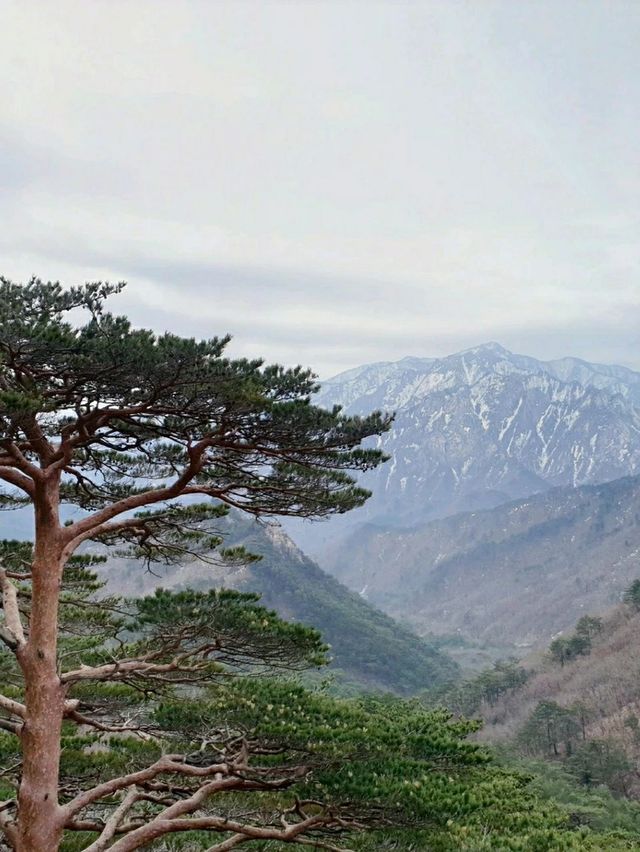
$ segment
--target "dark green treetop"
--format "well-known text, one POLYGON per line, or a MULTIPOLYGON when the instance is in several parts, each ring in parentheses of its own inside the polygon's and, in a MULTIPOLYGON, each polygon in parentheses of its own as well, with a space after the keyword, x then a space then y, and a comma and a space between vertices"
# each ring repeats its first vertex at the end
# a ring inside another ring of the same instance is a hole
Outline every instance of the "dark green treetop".
POLYGON ((623 601, 635 610, 640 610, 640 579, 635 579, 625 592, 623 597, 623 601))
MULTIPOLYGON (((235 561, 250 558, 239 550, 223 551, 221 538, 210 525, 233 507, 255 516, 285 515, 320 518, 361 505, 369 494, 357 486, 351 473, 377 466, 384 458, 378 450, 361 448, 361 442, 387 429, 391 419, 378 413, 366 418, 345 417, 338 408, 328 411, 312 406, 311 397, 317 387, 310 371, 225 357, 226 337, 199 341, 132 327, 128 319, 105 311, 105 300, 123 287, 97 283, 67 289, 35 279, 22 286, 0 278, 0 505, 4 508, 31 506, 34 523, 33 550, 20 573, 0 565, 1 622, 0 640, 14 656, 24 683, 24 702, 14 702, 8 694, 0 694, 0 704, 8 713, 5 730, 12 726, 21 746, 20 783, 16 802, 0 808, 0 827, 17 852, 54 852, 70 819, 61 801, 60 779, 62 728, 75 710, 69 693, 75 683, 89 678, 134 681, 144 675, 162 683, 178 677, 185 683, 206 676, 212 660, 169 653, 171 636, 161 637, 160 648, 128 648, 126 660, 107 661, 91 634, 73 652, 58 640, 67 605, 62 590, 69 575, 82 569, 73 556, 89 542, 118 546, 143 560, 173 560, 218 549, 218 556, 235 561)), ((200 654, 215 639, 195 638, 200 654)), ((215 600, 200 601, 214 621, 215 600)), ((75 601, 75 613, 90 609, 90 601, 75 601)), ((278 642, 285 648, 292 638, 280 631, 278 642)), ((180 600, 175 614, 192 605, 192 601, 180 600)))
POLYGON ((104 311, 105 300, 124 286, 98 283, 67 289, 35 279, 22 286, 0 277, 0 480, 19 489, 4 491, 4 503, 26 502, 33 491, 29 465, 62 472, 61 499, 92 514, 77 524, 77 534, 111 541, 124 539, 147 554, 170 556, 194 543, 200 520, 219 514, 221 503, 258 515, 324 516, 347 511, 363 503, 369 493, 356 486, 348 471, 372 468, 384 459, 378 450, 360 448, 361 441, 388 428, 390 418, 377 413, 365 418, 343 416, 337 407, 328 412, 310 404, 317 385, 311 371, 224 356, 229 337, 198 340, 133 328, 127 318, 104 311), (200 504, 167 508, 167 502, 183 495, 200 504), (112 520, 125 512, 142 511, 137 516, 115 526, 112 520))

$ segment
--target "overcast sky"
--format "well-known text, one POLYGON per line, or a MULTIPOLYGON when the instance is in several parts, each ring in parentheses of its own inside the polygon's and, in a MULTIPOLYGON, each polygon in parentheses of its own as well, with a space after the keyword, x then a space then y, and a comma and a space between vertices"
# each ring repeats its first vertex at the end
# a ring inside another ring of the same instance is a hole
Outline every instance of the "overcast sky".
POLYGON ((490 340, 541 358, 568 354, 640 368, 640 1, 608 0, 389 2, 158 2, 41 2, 0 0, 0 273, 19 280, 34 274, 71 284, 95 278, 127 279, 130 287, 112 305, 141 324, 198 336, 233 333, 232 353, 312 365, 323 377, 363 362, 413 355, 440 355, 490 340))

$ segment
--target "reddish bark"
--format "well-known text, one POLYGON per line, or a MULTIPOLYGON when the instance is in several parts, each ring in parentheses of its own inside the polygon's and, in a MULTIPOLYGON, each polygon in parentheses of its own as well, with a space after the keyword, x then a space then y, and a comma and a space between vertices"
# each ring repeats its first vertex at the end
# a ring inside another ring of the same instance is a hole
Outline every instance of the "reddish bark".
POLYGON ((63 568, 62 554, 63 546, 58 511, 58 481, 38 483, 34 500, 35 516, 35 540, 32 573, 32 607, 28 640, 18 653, 18 658, 25 680, 25 718, 21 734, 23 761, 22 776, 18 796, 17 852, 53 852, 58 848, 62 832, 62 815, 58 800, 61 726, 64 713, 65 688, 60 679, 57 666, 58 601, 63 568))

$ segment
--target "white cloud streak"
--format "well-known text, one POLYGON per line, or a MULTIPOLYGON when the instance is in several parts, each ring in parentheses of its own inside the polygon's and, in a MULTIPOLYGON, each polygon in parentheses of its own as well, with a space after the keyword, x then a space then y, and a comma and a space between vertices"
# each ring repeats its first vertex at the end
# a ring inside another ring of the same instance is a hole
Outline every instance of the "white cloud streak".
POLYGON ((253 2, 60 2, 6 2, 0 32, 0 244, 4 273, 18 278, 34 273, 71 282, 101 276, 130 279, 131 288, 120 301, 135 320, 194 334, 235 333, 234 352, 312 365, 324 375, 366 361, 412 354, 441 354, 488 339, 541 356, 572 355, 639 366, 640 173, 636 142, 640 128, 640 10, 637 4, 565 0, 558 2, 287 3, 253 2))

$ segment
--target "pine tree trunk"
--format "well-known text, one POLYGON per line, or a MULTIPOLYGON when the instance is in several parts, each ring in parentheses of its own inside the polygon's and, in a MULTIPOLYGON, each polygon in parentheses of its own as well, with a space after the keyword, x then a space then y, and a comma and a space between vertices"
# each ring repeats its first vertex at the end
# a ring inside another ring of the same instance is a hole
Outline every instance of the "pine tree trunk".
POLYGON ((18 657, 25 681, 25 719, 21 738, 23 762, 22 775, 18 796, 18 839, 17 852, 55 852, 59 847, 62 831, 58 794, 61 728, 64 711, 65 690, 57 670, 58 605, 63 566, 57 495, 50 487, 40 493, 35 506, 36 528, 32 574, 32 602, 28 640, 18 657))
POLYGON ((32 646, 25 655, 24 671, 27 682, 25 698, 26 718, 22 736, 23 769, 18 798, 18 831, 19 839, 17 852, 54 852, 58 849, 61 833, 58 799, 58 788, 61 726, 64 708, 63 690, 55 669, 51 667, 46 652, 40 657, 41 649, 32 646))

